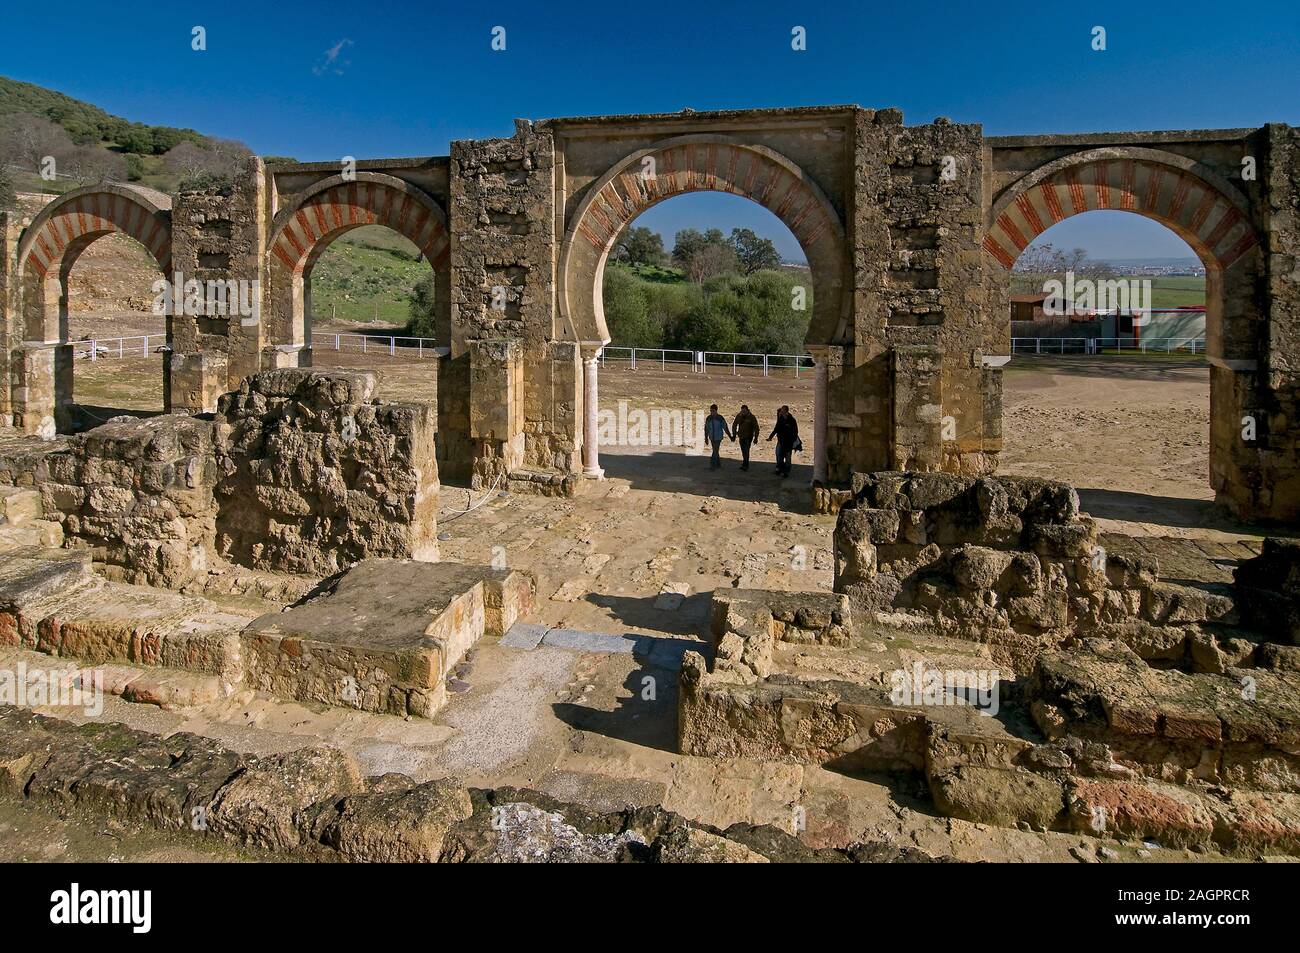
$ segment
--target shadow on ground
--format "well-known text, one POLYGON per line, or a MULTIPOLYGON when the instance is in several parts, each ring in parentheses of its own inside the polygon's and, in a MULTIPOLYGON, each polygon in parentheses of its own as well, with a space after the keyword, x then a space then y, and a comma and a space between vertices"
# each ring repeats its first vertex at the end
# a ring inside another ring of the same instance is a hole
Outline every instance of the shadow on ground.
POLYGON ((724 456, 721 469, 712 470, 708 456, 668 450, 645 453, 619 453, 601 449, 600 462, 608 477, 628 480, 634 489, 684 493, 748 501, 773 502, 790 511, 810 512, 812 475, 811 452, 798 453, 790 476, 783 478, 776 476, 772 445, 764 445, 765 451, 754 450, 749 471, 740 470, 740 460, 724 456))
POLYGON ((127 417, 146 418, 160 416, 164 413, 161 409, 155 410, 144 410, 132 408, 118 408, 91 404, 79 403, 72 406, 73 423, 77 433, 92 429, 101 425, 116 417, 129 416, 127 417))
POLYGON ((584 598, 592 604, 608 610, 618 622, 627 626, 680 635, 704 635, 708 625, 712 595, 712 591, 696 593, 686 597, 677 609, 655 609, 656 596, 635 597, 590 593, 584 598))
POLYGON ((668 752, 677 752, 677 671, 648 664, 635 667, 622 683, 629 695, 616 699, 616 708, 611 712, 572 703, 557 703, 552 706, 555 714, 560 720, 573 729, 668 752))
POLYGON ((1137 492, 1090 488, 1078 488, 1082 510, 1095 518, 1147 523, 1177 529, 1204 529, 1246 534, 1292 536, 1298 535, 1296 530, 1242 523, 1236 520, 1209 500, 1159 496, 1137 492))

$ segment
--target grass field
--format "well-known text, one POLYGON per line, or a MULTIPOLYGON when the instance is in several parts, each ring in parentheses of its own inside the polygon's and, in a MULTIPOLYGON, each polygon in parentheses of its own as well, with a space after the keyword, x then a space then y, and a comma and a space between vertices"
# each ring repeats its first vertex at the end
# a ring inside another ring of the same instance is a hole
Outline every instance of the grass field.
POLYGON ((1152 307, 1158 309, 1170 309, 1185 306, 1203 306, 1205 302, 1205 278, 1189 276, 1161 276, 1148 279, 1139 278, 1135 280, 1150 280, 1152 284, 1152 307))
POLYGON ((409 316, 409 297, 414 284, 430 269, 413 244, 395 232, 380 226, 365 226, 343 235, 321 256, 314 269, 311 281, 313 321, 320 322, 336 319, 352 321, 404 324, 409 316))

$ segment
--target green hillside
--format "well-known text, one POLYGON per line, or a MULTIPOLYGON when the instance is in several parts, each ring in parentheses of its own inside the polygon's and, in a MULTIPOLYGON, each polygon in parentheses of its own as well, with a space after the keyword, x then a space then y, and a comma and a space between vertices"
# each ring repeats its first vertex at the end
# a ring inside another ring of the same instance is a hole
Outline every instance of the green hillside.
POLYGON ((423 261, 417 248, 403 237, 381 226, 365 226, 344 234, 329 247, 316 264, 311 279, 313 320, 318 323, 334 320, 378 322, 388 325, 405 325, 410 316, 410 295, 417 281, 430 271, 430 266, 423 261))
POLYGON ((78 145, 102 145, 120 153, 144 156, 160 156, 182 141, 190 141, 206 147, 211 141, 196 130, 143 124, 112 115, 97 107, 53 90, 0 76, 0 116, 15 113, 25 113, 44 117, 62 126, 78 145))

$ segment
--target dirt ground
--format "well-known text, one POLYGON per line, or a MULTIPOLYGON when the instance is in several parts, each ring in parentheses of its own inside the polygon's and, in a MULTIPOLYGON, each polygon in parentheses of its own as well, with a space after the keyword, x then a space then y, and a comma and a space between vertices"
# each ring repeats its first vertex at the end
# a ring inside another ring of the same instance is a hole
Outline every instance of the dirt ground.
MULTIPOLYGON (((421 779, 453 774, 474 785, 524 784, 601 809, 654 802, 712 824, 749 820, 789 826, 795 813, 807 818, 806 840, 822 846, 874 836, 968 859, 1097 860, 1099 844, 1083 837, 989 828, 934 816, 919 791, 887 779, 852 778, 811 766, 722 761, 684 757, 675 752, 676 675, 631 657, 543 646, 530 652, 482 642, 465 677, 470 686, 431 721, 409 721, 339 709, 320 709, 244 693, 205 708, 168 712, 109 699, 108 716, 154 730, 202 732, 245 751, 281 751, 326 739, 355 752, 368 772, 401 771, 421 779)), ((737 445, 726 444, 724 469, 711 472, 707 458, 664 446, 602 446, 606 480, 586 483, 572 501, 489 493, 444 484, 439 526, 443 559, 479 563, 503 560, 538 577, 537 621, 591 632, 647 634, 689 645, 706 633, 711 594, 717 588, 829 589, 832 580, 831 535, 835 518, 810 513, 812 381, 804 379, 620 368, 610 365, 601 374, 601 408, 706 410, 715 401, 729 419, 743 401, 756 413, 767 436, 778 404, 790 404, 808 447, 786 481, 773 474, 771 444, 760 443, 752 470, 739 472, 737 445)), ((1019 358, 1007 369, 1004 471, 1066 480, 1078 485, 1087 508, 1114 529, 1138 536, 1251 538, 1251 527, 1234 527, 1210 510, 1207 482, 1209 371, 1204 364, 1157 359, 1019 358)), ((77 395, 104 408, 146 401, 138 382, 160 378, 160 359, 141 360, 138 379, 117 361, 78 364, 77 395)), ((435 400, 433 364, 316 350, 317 366, 365 366, 379 369, 383 398, 435 400)), ((1183 859, 1183 853, 1118 844, 1123 860, 1183 859)))

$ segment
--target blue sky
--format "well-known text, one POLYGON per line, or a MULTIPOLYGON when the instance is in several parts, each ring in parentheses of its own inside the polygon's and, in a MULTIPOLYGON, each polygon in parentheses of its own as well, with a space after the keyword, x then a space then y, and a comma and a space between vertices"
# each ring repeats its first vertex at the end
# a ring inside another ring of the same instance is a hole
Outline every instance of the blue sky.
MULTIPOLYGON (((983 124, 987 134, 1256 126, 1271 121, 1300 125, 1300 2, 1268 0, 1231 5, 1197 2, 1074 2, 775 3, 758 0, 688 4, 625 2, 334 3, 145 3, 62 0, 56 9, 3 1, 5 42, 0 74, 57 89, 137 121, 193 127, 209 134, 238 138, 258 152, 314 160, 446 153, 450 139, 510 135, 514 119, 610 113, 842 103, 901 107, 910 123, 941 117, 983 124), (789 32, 795 24, 807 29, 807 51, 792 51, 789 32), (506 51, 490 49, 492 27, 506 27, 506 51), (192 27, 206 28, 207 51, 191 50, 192 27), (1091 50, 1091 30, 1106 28, 1107 50, 1091 50)), ((717 195, 665 202, 648 217, 667 237, 684 225, 748 226, 771 233, 766 213, 717 195)), ((1098 228, 1113 239, 1092 251, 1102 257, 1185 253, 1177 239, 1153 248, 1137 215, 1129 225, 1084 226, 1090 215, 1062 225, 1057 244, 1079 244, 1068 225, 1092 243, 1098 228)))

